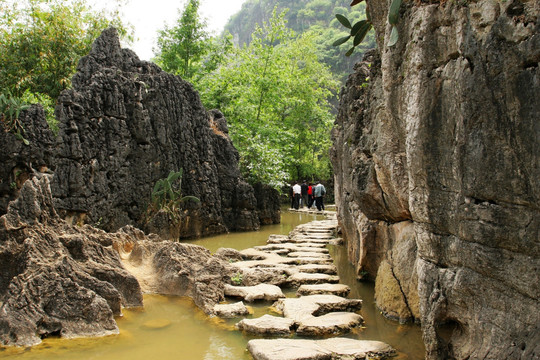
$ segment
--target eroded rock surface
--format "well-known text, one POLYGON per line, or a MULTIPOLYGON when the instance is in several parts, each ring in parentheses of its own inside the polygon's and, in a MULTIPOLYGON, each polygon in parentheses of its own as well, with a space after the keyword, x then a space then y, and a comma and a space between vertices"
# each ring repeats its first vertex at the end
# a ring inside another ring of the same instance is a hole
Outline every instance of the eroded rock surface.
POLYGON ((327 360, 356 359, 361 360, 371 358, 387 358, 392 356, 395 352, 389 345, 377 341, 357 340, 345 338, 329 338, 331 339, 319 340, 285 339, 273 340, 267 340, 263 339, 251 340, 248 343, 248 349, 255 360, 327 360))
POLYGON ((231 318, 240 316, 244 316, 249 314, 249 309, 245 306, 243 302, 239 302, 230 304, 218 304, 214 305, 213 310, 214 314, 223 318, 231 318))
MULTIPOLYGON (((213 234, 231 230, 250 230, 258 228, 257 204, 252 187, 241 178, 238 168, 238 155, 229 138, 225 120, 219 112, 208 113, 203 107, 195 90, 179 77, 166 73, 152 63, 139 60, 131 50, 121 48, 116 30, 111 28, 104 31, 95 42, 89 55, 81 59, 76 73, 73 78, 73 89, 62 92, 56 111, 60 126, 59 157, 53 191, 57 201, 57 207, 63 212, 81 212, 91 224, 100 221, 106 230, 115 230, 127 224, 141 224, 154 185, 158 179, 166 177, 171 171, 183 170, 182 194, 199 197, 201 204, 186 203, 180 229, 173 229, 171 234, 186 237, 213 234)), ((165 231, 170 225, 167 220, 157 219, 155 226, 150 218, 149 230, 166 235, 165 231)))
POLYGON ((333 134, 334 140, 333 159, 339 220, 344 236, 348 241, 349 258, 356 265, 359 277, 376 279, 377 305, 386 314, 399 319, 421 321, 428 359, 535 358, 540 354, 538 338, 540 319, 540 245, 539 241, 540 217, 539 159, 540 77, 540 3, 532 0, 503 2, 486 0, 464 2, 403 2, 398 25, 399 40, 395 47, 386 47, 391 30, 387 23, 388 2, 368 2, 380 51, 370 53, 350 77, 342 93, 340 109, 333 134), (454 330, 451 337, 443 335, 444 324, 454 330))
POLYGON ((11 203, 6 214, 0 218, 0 342, 4 345, 33 345, 41 342, 41 336, 58 335, 63 337, 100 336, 119 332, 113 316, 120 315, 122 306, 142 306, 142 294, 136 278, 124 269, 118 254, 113 247, 113 243, 129 236, 123 233, 109 234, 91 227, 73 227, 59 219, 52 205, 49 176, 43 175, 26 181, 22 188, 18 199, 11 203))
POLYGON ((59 217, 54 209, 50 186, 50 175, 41 174, 33 177, 25 182, 17 199, 10 203, 7 213, 0 218, 0 343, 4 345, 34 345, 40 342, 42 337, 57 335, 64 337, 97 336, 119 333, 114 317, 120 315, 122 307, 143 306, 142 293, 147 292, 192 297, 196 305, 209 314, 214 314, 214 305, 224 300, 224 286, 230 277, 228 263, 217 257, 213 257, 207 249, 199 246, 161 240, 155 236, 146 236, 141 230, 128 226, 114 233, 108 233, 90 226, 72 226, 59 217))
POLYGON ((264 185, 257 185, 257 199, 253 187, 244 181, 238 167, 239 156, 229 137, 225 118, 218 110, 206 111, 191 84, 163 71, 153 63, 139 60, 133 51, 121 48, 116 30, 111 28, 104 31, 94 43, 90 54, 81 59, 72 81, 73 87, 60 95, 55 113, 59 126, 59 136, 55 138, 47 125, 42 108, 35 106, 21 114, 21 122, 25 129, 24 136, 30 143, 25 145, 12 134, 0 134, 1 143, 7 145, 0 150, 0 215, 5 213, 8 201, 13 200, 23 181, 32 176, 34 171, 53 170, 56 175, 51 183, 58 214, 72 223, 90 223, 112 232, 126 225, 132 225, 160 235, 164 238, 193 237, 238 230, 257 230, 261 224, 271 224, 280 222, 279 195, 264 185), (182 194, 199 197, 201 203, 183 202, 178 222, 165 211, 151 216, 146 213, 154 184, 172 171, 183 169, 182 194))

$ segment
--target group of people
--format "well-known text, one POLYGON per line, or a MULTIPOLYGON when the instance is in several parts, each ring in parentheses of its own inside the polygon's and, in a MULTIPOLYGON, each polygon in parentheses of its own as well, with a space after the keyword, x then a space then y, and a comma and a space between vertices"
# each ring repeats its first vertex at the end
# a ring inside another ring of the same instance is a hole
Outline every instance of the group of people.
POLYGON ((297 209, 297 210, 301 207, 306 207, 310 210, 314 203, 318 211, 324 210, 324 205, 323 198, 326 193, 326 190, 323 184, 319 181, 314 185, 311 183, 307 183, 305 179, 301 185, 297 181, 291 188, 290 194, 291 196, 291 208, 297 209))

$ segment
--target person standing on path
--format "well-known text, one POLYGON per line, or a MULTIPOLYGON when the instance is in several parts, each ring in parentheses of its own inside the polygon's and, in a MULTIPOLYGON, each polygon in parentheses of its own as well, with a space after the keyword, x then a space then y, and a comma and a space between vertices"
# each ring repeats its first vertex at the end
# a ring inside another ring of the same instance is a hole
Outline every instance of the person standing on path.
POLYGON ((294 203, 294 207, 297 211, 299 209, 299 205, 301 197, 301 186, 297 183, 299 182, 295 182, 295 184, 293 187, 293 194, 294 200, 293 205, 294 203))
POLYGON ((313 188, 312 183, 309 183, 308 188, 308 209, 312 209, 310 208, 312 207, 314 202, 313 193, 313 188))
POLYGON ((318 211, 324 210, 323 196, 327 193, 326 192, 325 187, 318 180, 317 184, 313 190, 313 195, 315 199, 315 203, 318 211))
POLYGON ((306 181, 307 180, 304 180, 301 186, 301 194, 302 202, 301 207, 303 208, 308 206, 308 185, 306 181))

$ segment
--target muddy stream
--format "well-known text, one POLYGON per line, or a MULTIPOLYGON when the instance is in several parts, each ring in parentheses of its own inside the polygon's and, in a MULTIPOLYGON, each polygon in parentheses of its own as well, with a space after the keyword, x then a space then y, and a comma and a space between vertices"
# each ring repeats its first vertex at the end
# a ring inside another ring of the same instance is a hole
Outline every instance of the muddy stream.
MULTIPOLYGON (((0 359, 71 359, 128 360, 148 359, 223 360, 247 360, 252 358, 246 350, 247 341, 251 338, 234 330, 234 323, 239 320, 222 320, 215 318, 209 318, 187 298, 155 295, 144 295, 144 309, 123 309, 123 316, 117 319, 121 334, 99 338, 61 339, 53 338, 44 339, 42 344, 30 348, 0 348, 0 359)), ((336 264, 341 281, 351 287, 349 298, 360 298, 365 300, 361 313, 365 320, 365 327, 345 336, 359 339, 378 340, 388 343, 398 350, 398 356, 393 359, 410 360, 423 359, 424 349, 419 326, 411 325, 402 325, 386 319, 378 313, 373 303, 373 285, 356 282, 353 268, 348 262, 344 246, 330 246, 330 252, 336 264)), ((314 215, 282 211, 282 224, 266 226, 259 232, 234 233, 196 240, 190 242, 207 247, 212 252, 221 247, 231 247, 239 250, 258 245, 265 245, 269 234, 288 234, 296 225, 323 218, 314 215)), ((249 304, 254 308, 253 317, 261 316, 267 312, 268 303, 249 304)), ((288 291, 286 296, 294 296, 294 291, 288 291)))

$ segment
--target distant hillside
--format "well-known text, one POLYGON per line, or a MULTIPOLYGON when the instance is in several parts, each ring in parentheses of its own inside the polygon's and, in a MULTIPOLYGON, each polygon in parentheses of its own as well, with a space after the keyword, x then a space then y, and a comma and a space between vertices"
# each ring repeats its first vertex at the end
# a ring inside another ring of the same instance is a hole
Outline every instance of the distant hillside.
POLYGON ((351 47, 350 43, 336 47, 332 46, 333 42, 339 38, 347 35, 345 29, 335 18, 336 13, 343 14, 353 22, 365 18, 365 2, 350 9, 350 0, 248 0, 243 4, 242 9, 231 18, 225 27, 225 31, 229 31, 233 36, 236 44, 241 45, 250 42, 255 26, 269 20, 273 10, 277 6, 278 11, 289 9, 286 17, 289 27, 298 33, 312 31, 318 33, 318 51, 320 59, 331 67, 332 72, 342 81, 350 74, 355 63, 361 60, 363 52, 367 49, 375 47, 374 34, 369 34, 363 45, 359 46, 350 57, 344 57, 345 52, 351 47))

